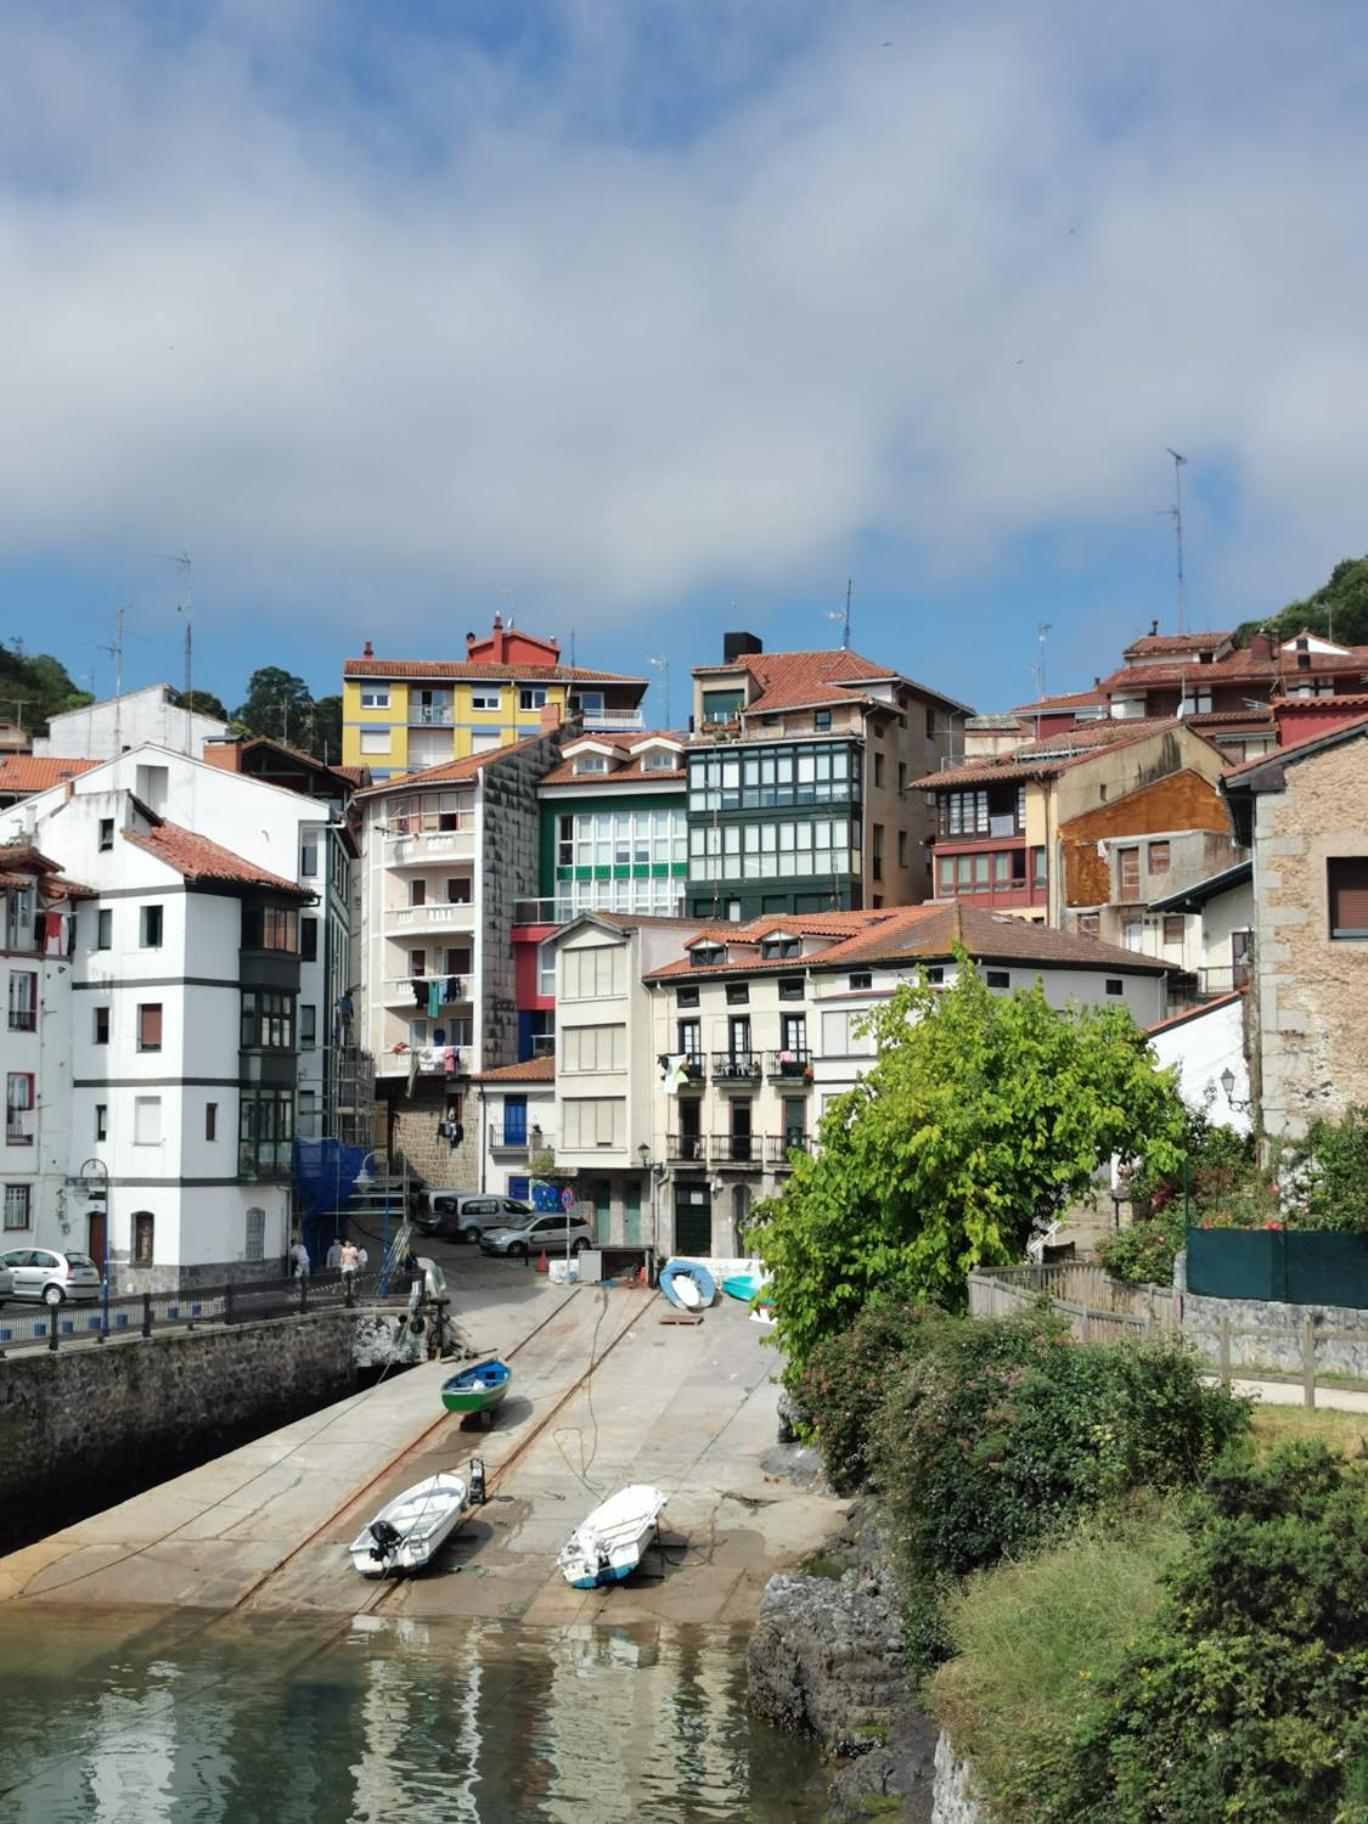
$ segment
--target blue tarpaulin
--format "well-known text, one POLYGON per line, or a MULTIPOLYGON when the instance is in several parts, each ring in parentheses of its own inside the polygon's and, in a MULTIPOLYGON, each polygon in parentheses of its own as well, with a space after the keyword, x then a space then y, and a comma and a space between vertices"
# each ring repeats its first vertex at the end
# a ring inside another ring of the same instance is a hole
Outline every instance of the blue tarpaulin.
POLYGON ((332 1233, 324 1234, 321 1219, 325 1214, 342 1208, 355 1189, 367 1156, 365 1148, 345 1145, 334 1139, 309 1140, 296 1139, 293 1144, 293 1175, 298 1227, 314 1263, 319 1265, 332 1239, 332 1233))

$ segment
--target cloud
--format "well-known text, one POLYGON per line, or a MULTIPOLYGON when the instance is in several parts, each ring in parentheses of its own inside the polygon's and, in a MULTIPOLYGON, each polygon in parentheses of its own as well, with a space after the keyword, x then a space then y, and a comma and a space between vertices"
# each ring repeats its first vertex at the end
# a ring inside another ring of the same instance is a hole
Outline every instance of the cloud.
POLYGON ((1163 504, 1165 444, 1236 480, 1225 584, 1300 587, 1362 541, 1368 346, 1363 58, 1340 11, 1299 8, 1294 36, 1278 8, 1151 10, 1133 23, 1081 8, 665 5, 639 13, 596 1, 490 10, 484 34, 439 38, 324 2, 209 6, 172 34, 160 9, 10 6, 0 23, 8 105, 0 134, 0 327, 7 367, 0 459, 0 549, 190 547, 225 568, 365 574, 392 589, 519 590, 585 604, 580 623, 729 580, 781 589, 869 534, 949 576, 981 569, 1023 533, 1121 525, 1163 504))

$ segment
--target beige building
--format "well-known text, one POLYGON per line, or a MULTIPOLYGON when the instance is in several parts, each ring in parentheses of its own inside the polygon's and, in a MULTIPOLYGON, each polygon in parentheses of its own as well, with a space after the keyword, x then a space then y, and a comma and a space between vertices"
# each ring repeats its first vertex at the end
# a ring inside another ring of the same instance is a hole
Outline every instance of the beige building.
POLYGON ((1368 1105, 1368 812, 1368 717, 1236 768, 1223 782, 1238 838, 1253 849, 1253 982, 1250 1005, 1251 1085, 1264 1130, 1272 1137, 1301 1137, 1318 1117, 1340 1117, 1351 1104, 1368 1105))

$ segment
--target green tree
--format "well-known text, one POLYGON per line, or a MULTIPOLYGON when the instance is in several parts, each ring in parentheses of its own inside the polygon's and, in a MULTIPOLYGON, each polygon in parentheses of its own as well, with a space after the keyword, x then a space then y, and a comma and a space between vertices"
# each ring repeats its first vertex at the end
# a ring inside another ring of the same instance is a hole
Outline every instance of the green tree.
POLYGON ((330 695, 315 700, 307 740, 300 743, 318 759, 335 764, 340 762, 342 755, 342 699, 340 695, 330 695))
POLYGON ((45 732, 50 716, 81 707, 93 701, 91 693, 78 689, 64 665, 50 654, 27 654, 20 640, 7 644, 0 640, 0 719, 20 720, 30 732, 45 732))
POLYGON ((1172 1171, 1180 1162, 1185 1116, 1170 1074, 1155 1067, 1145 1036, 1123 1009, 1054 1010, 1038 987, 1003 996, 990 992, 962 951, 957 982, 948 992, 905 986, 872 1021, 878 1056, 870 1073, 823 1117, 816 1154, 798 1158, 785 1193, 758 1209, 757 1247, 772 1275, 777 1334, 795 1387, 817 1342, 847 1328, 866 1304, 875 1301, 962 1303, 967 1272, 979 1264, 1018 1259, 1034 1226, 1048 1222, 1087 1187, 1111 1155, 1172 1171))
POLYGON ((1368 556, 1343 560, 1335 566, 1328 581, 1306 599, 1292 602, 1272 617, 1243 623, 1237 630, 1236 643, 1245 647, 1256 631, 1267 631, 1282 641, 1308 630, 1347 645, 1368 644, 1368 556))
POLYGON ((313 707, 313 699, 303 679, 278 667, 263 667, 254 671, 249 680, 246 700, 234 711, 234 719, 253 733, 298 744, 307 733, 309 714, 313 707))

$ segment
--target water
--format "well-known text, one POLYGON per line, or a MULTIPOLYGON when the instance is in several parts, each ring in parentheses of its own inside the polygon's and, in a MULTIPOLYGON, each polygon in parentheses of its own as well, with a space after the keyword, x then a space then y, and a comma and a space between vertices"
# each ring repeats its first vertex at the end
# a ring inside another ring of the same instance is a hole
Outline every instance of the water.
POLYGON ((0 1616, 0 1818, 9 1824, 361 1824, 417 1818, 499 1824, 561 1819, 567 1824, 698 1824, 718 1820, 768 1824, 825 1817, 824 1785, 813 1749, 748 1717, 745 1705, 745 1636, 722 1630, 650 1627, 537 1630, 505 1623, 427 1622, 358 1617, 343 1626, 183 1615, 157 1618, 33 1613, 0 1616))

